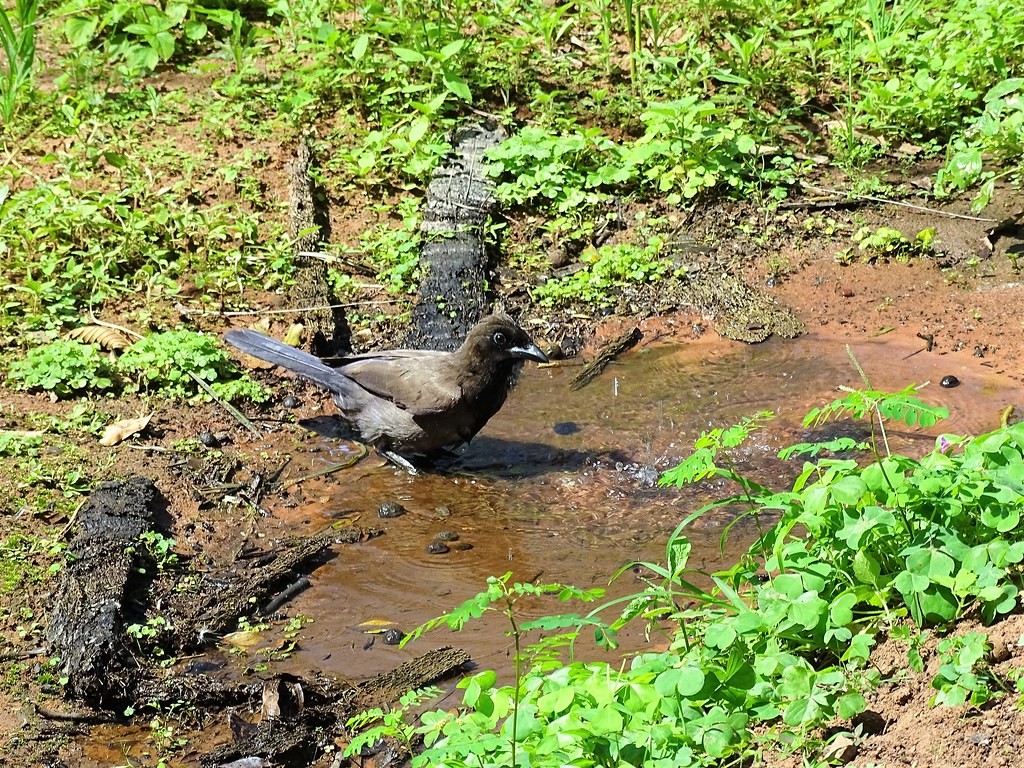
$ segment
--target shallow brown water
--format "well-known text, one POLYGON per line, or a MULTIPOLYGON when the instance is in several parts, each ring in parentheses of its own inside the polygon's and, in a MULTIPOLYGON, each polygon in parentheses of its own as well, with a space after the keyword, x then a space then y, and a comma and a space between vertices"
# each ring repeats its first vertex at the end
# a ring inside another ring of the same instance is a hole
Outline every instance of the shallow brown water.
MULTIPOLYGON (((687 514, 728 488, 710 483, 698 489, 658 488, 657 475, 682 459, 702 430, 728 425, 761 410, 776 409, 777 418, 734 454, 740 465, 760 481, 781 488, 798 468, 775 459, 778 448, 814 437, 799 425, 806 411, 841 395, 836 387, 862 384, 842 341, 809 337, 750 346, 702 340, 683 347, 653 347, 630 354, 582 391, 570 392, 567 386, 577 367, 528 368, 512 398, 448 472, 409 476, 371 458, 319 485, 307 484, 306 494, 317 502, 274 514, 318 528, 337 517, 357 518, 363 527, 380 526, 386 534, 363 544, 340 549, 340 556, 314 573, 314 586, 288 608, 315 619, 303 632, 302 652, 287 663, 296 671, 319 667, 359 681, 440 644, 463 646, 481 666, 510 670, 506 622, 494 612, 457 635, 439 631, 403 649, 385 645, 381 637, 364 633, 364 623, 387 621, 406 632, 483 590, 486 577, 512 571, 515 579, 605 587, 616 570, 636 560, 660 561, 668 535, 687 514), (473 549, 430 555, 425 548, 440 531, 454 532, 473 549), (376 511, 383 501, 399 501, 409 512, 400 518, 379 520, 376 511)), ((951 418, 924 435, 908 429, 890 434, 892 450, 914 454, 927 450, 938 432, 975 433, 994 429, 1003 406, 1024 403, 1024 389, 967 356, 914 353, 924 344, 905 345, 883 338, 854 345, 854 353, 876 389, 891 390, 931 380, 921 397, 950 408, 951 418), (948 374, 963 382, 955 389, 942 389, 937 382, 948 374)), ((720 510, 697 521, 689 533, 695 545, 691 565, 712 570, 722 563, 718 540, 732 514, 720 510)), ((589 607, 532 600, 522 607, 524 618, 564 612, 587 613, 589 607)), ((324 439, 323 453, 294 458, 298 473, 339 459, 339 444, 324 439)), ((757 535, 752 523, 745 521, 732 532, 725 560, 730 561, 757 535)), ((629 571, 609 588, 609 598, 636 592, 643 584, 629 571)), ((588 658, 609 656, 583 642, 576 650, 588 658)), ((623 646, 633 650, 645 643, 637 627, 623 646)))

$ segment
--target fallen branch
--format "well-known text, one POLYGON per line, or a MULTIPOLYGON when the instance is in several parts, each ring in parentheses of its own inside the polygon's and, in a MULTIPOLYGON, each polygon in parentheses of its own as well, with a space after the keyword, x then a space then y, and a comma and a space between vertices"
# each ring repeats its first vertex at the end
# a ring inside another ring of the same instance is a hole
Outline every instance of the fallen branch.
POLYGON ((915 204, 867 195, 862 195, 830 189, 804 183, 803 188, 821 194, 831 195, 845 198, 849 200, 869 201, 887 205, 893 205, 944 217, 989 223, 997 223, 998 220, 990 218, 973 216, 948 212, 915 204))
POLYGON ((38 715, 46 719, 52 720, 93 724, 98 723, 105 723, 116 722, 116 718, 112 715, 101 712, 61 712, 53 710, 39 704, 35 704, 35 709, 38 715))
POLYGON ((258 612, 262 616, 267 616, 276 612, 280 607, 294 596, 303 590, 309 587, 311 583, 307 577, 302 577, 283 590, 265 606, 258 612))
POLYGON ((188 372, 191 378, 209 395, 218 403, 224 407, 241 425, 257 436, 262 435, 259 431, 239 410, 229 403, 218 396, 207 383, 191 371, 188 372))
POLYGON ((570 389, 574 391, 583 388, 595 378, 614 360, 624 352, 635 346, 644 337, 638 326, 611 341, 602 348, 594 359, 586 365, 570 382, 570 389))
POLYGON ((308 480, 328 475, 343 469, 351 467, 367 456, 368 452, 366 446, 362 444, 358 444, 360 450, 352 457, 344 462, 332 465, 320 470, 305 474, 281 484, 281 489, 286 489, 308 480))

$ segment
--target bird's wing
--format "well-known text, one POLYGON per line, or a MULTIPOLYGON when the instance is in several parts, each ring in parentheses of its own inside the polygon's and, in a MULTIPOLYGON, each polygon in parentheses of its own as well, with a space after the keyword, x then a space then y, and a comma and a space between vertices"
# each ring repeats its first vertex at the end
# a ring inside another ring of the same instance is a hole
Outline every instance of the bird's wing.
POLYGON ((399 350, 390 352, 372 353, 347 358, 339 368, 340 372, 374 395, 387 399, 414 416, 430 415, 449 410, 458 400, 461 395, 458 384, 451 375, 445 375, 450 357, 449 353, 399 350))

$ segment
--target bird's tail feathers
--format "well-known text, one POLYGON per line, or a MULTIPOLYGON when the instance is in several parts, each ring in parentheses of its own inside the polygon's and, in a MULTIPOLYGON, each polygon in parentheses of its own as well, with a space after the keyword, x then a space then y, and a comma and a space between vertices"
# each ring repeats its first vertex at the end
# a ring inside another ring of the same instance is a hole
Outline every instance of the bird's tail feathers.
POLYGON ((335 393, 342 394, 352 383, 344 376, 323 363, 319 358, 252 330, 230 330, 224 336, 226 342, 237 349, 256 358, 281 366, 335 393))

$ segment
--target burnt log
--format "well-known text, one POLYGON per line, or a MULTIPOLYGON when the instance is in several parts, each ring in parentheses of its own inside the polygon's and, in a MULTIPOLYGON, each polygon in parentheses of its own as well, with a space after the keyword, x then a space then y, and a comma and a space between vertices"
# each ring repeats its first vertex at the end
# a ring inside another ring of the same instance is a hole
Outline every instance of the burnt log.
POLYGON ((100 707, 131 699, 131 683, 141 672, 127 644, 126 626, 142 617, 134 597, 145 595, 151 581, 141 549, 140 535, 154 529, 157 518, 165 509, 165 501, 153 483, 146 478, 134 477, 127 480, 103 484, 92 493, 77 517, 79 529, 68 548, 68 560, 58 577, 47 633, 53 654, 61 659, 61 673, 68 678, 67 693, 100 707))
POLYGON ((484 229, 495 206, 494 183, 484 172, 486 150, 500 143, 505 135, 501 128, 492 123, 480 123, 457 128, 452 138, 452 148, 435 170, 429 185, 420 229, 423 241, 420 257, 422 277, 417 302, 412 311, 413 327, 405 341, 405 347, 450 351, 458 347, 470 328, 489 311, 490 298, 486 288, 490 279, 491 259, 484 242, 484 229))
MULTIPOLYGON (((260 561, 260 565, 249 573, 225 576, 219 575, 216 581, 209 580, 198 594, 177 595, 174 605, 174 629, 172 645, 176 653, 181 653, 200 648, 213 638, 234 627, 239 617, 253 613, 253 599, 261 606, 268 601, 277 602, 274 596, 276 589, 290 589, 289 585, 295 582, 295 574, 312 562, 320 563, 335 555, 329 549, 334 542, 353 543, 361 539, 363 533, 359 528, 351 527, 336 531, 327 530, 308 537, 297 537, 286 540, 260 561)), ((264 614, 272 611, 260 610, 264 614)))
POLYGON ((372 707, 381 707, 395 701, 408 691, 418 689, 462 671, 472 662, 469 655, 461 649, 445 647, 433 650, 400 665, 393 670, 351 687, 323 680, 307 681, 290 676, 265 681, 262 688, 262 719, 252 724, 233 714, 228 714, 233 743, 215 749, 201 759, 203 765, 216 766, 246 756, 259 756, 277 764, 299 766, 311 763, 344 732, 345 721, 359 712, 372 707), (282 706, 283 696, 289 700, 289 707, 282 706))

